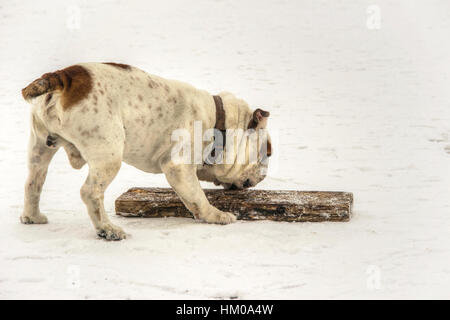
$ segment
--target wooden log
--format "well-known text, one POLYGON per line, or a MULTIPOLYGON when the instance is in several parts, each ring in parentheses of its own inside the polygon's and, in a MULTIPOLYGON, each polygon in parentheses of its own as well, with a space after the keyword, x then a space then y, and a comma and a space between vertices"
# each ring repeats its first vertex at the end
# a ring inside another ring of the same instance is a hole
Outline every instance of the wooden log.
MULTIPOLYGON (((205 193, 210 203, 221 210, 234 213, 241 220, 267 220, 297 222, 344 221, 348 221, 352 215, 353 193, 342 192, 302 191, 257 190, 253 189, 239 190, 205 189, 205 193)), ((115 202, 116 214, 127 217, 193 217, 191 213, 187 210, 174 191, 169 188, 131 188, 120 196, 115 202)))

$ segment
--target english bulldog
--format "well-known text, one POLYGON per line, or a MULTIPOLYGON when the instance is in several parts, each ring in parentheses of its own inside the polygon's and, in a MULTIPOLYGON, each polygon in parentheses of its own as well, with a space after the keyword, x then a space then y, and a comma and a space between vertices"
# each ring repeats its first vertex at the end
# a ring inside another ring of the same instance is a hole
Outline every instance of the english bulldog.
POLYGON ((47 218, 39 209, 40 196, 50 161, 60 147, 64 147, 72 168, 79 169, 87 162, 89 169, 89 174, 80 192, 98 236, 110 240, 120 240, 126 238, 126 233, 119 227, 111 223, 104 209, 104 192, 117 174, 123 161, 143 171, 153 173, 164 173, 168 182, 195 218, 210 223, 227 224, 237 220, 232 213, 220 211, 209 203, 198 180, 208 181, 229 188, 241 189, 254 186, 265 178, 271 148, 269 135, 259 136, 258 144, 263 146, 261 154, 256 161, 236 161, 243 156, 248 160, 250 144, 241 144, 245 136, 233 136, 233 152, 218 145, 215 140, 227 143, 225 132, 231 129, 254 130, 265 130, 269 113, 261 109, 251 110, 246 102, 226 92, 214 96, 185 83, 152 75, 129 65, 113 63, 83 63, 43 75, 22 90, 22 95, 31 105, 31 130, 28 152, 28 163, 29 173, 25 186, 24 209, 19 221, 25 224, 38 224, 47 223, 47 218), (211 153, 205 152, 207 156, 201 161, 174 161, 174 148, 181 142, 173 140, 173 131, 183 129, 193 135, 196 122, 202 129, 215 128, 213 139, 200 141, 203 149, 213 145, 211 153), (223 161, 211 161, 220 157, 223 161))

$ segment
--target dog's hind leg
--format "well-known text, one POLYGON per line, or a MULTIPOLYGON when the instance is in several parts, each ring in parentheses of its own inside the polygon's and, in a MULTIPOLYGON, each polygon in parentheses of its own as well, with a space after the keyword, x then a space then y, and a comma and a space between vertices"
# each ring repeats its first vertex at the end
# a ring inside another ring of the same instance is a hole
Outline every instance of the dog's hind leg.
POLYGON ((88 160, 89 174, 86 181, 82 187, 80 193, 83 200, 87 207, 88 212, 96 230, 98 236, 102 237, 108 240, 120 240, 126 238, 125 232, 119 227, 112 224, 109 219, 104 207, 104 193, 109 184, 110 184, 117 174, 121 165, 121 158, 113 157, 102 159, 98 157, 98 158, 88 160))
POLYGON ((21 222, 25 224, 38 224, 47 223, 47 219, 46 216, 40 213, 39 204, 42 188, 46 178, 48 167, 52 159, 58 148, 49 148, 46 144, 46 137, 39 136, 33 129, 30 135, 28 151, 28 169, 29 171, 25 186, 24 206, 24 210, 20 218, 21 222))

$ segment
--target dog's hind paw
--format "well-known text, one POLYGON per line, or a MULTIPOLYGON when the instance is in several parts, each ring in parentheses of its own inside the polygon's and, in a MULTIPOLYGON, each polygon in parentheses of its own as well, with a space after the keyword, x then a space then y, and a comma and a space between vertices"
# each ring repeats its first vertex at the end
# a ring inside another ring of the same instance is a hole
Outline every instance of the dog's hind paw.
POLYGON ((21 223, 26 224, 44 224, 48 223, 48 220, 46 216, 42 214, 39 214, 31 216, 29 215, 22 215, 20 218, 21 223))

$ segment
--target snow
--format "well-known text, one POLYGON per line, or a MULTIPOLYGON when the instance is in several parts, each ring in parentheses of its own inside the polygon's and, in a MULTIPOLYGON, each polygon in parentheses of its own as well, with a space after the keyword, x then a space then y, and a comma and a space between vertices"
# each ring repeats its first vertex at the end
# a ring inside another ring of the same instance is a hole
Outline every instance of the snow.
POLYGON ((450 98, 450 14, 448 1, 375 0, 261 1, 200 0, 194 1, 71 1, 70 5, 60 1, 5 1, 0 2, 0 109, 0 178, 0 298, 200 299, 221 298, 257 299, 342 298, 450 298, 450 196, 450 142, 449 138, 450 98), (97 239, 78 192, 87 174, 86 167, 77 172, 71 168, 63 152, 58 152, 51 165, 42 196, 41 209, 50 219, 47 225, 21 225, 18 219, 23 206, 23 185, 25 180, 29 106, 21 98, 20 89, 43 73, 86 61, 111 61, 132 64, 154 74, 185 81, 214 93, 227 90, 245 99, 253 106, 271 110, 270 129, 277 136, 274 151, 279 163, 257 188, 348 191, 355 193, 354 216, 349 223, 316 223, 240 222, 225 226, 209 225, 179 218, 151 219, 117 217, 114 213, 114 199, 130 187, 167 187, 163 175, 149 175, 125 164, 105 195, 106 208, 113 221, 127 231, 129 239, 119 242, 108 242, 97 239), (368 5, 375 5, 381 15, 379 28, 367 27, 368 5))

